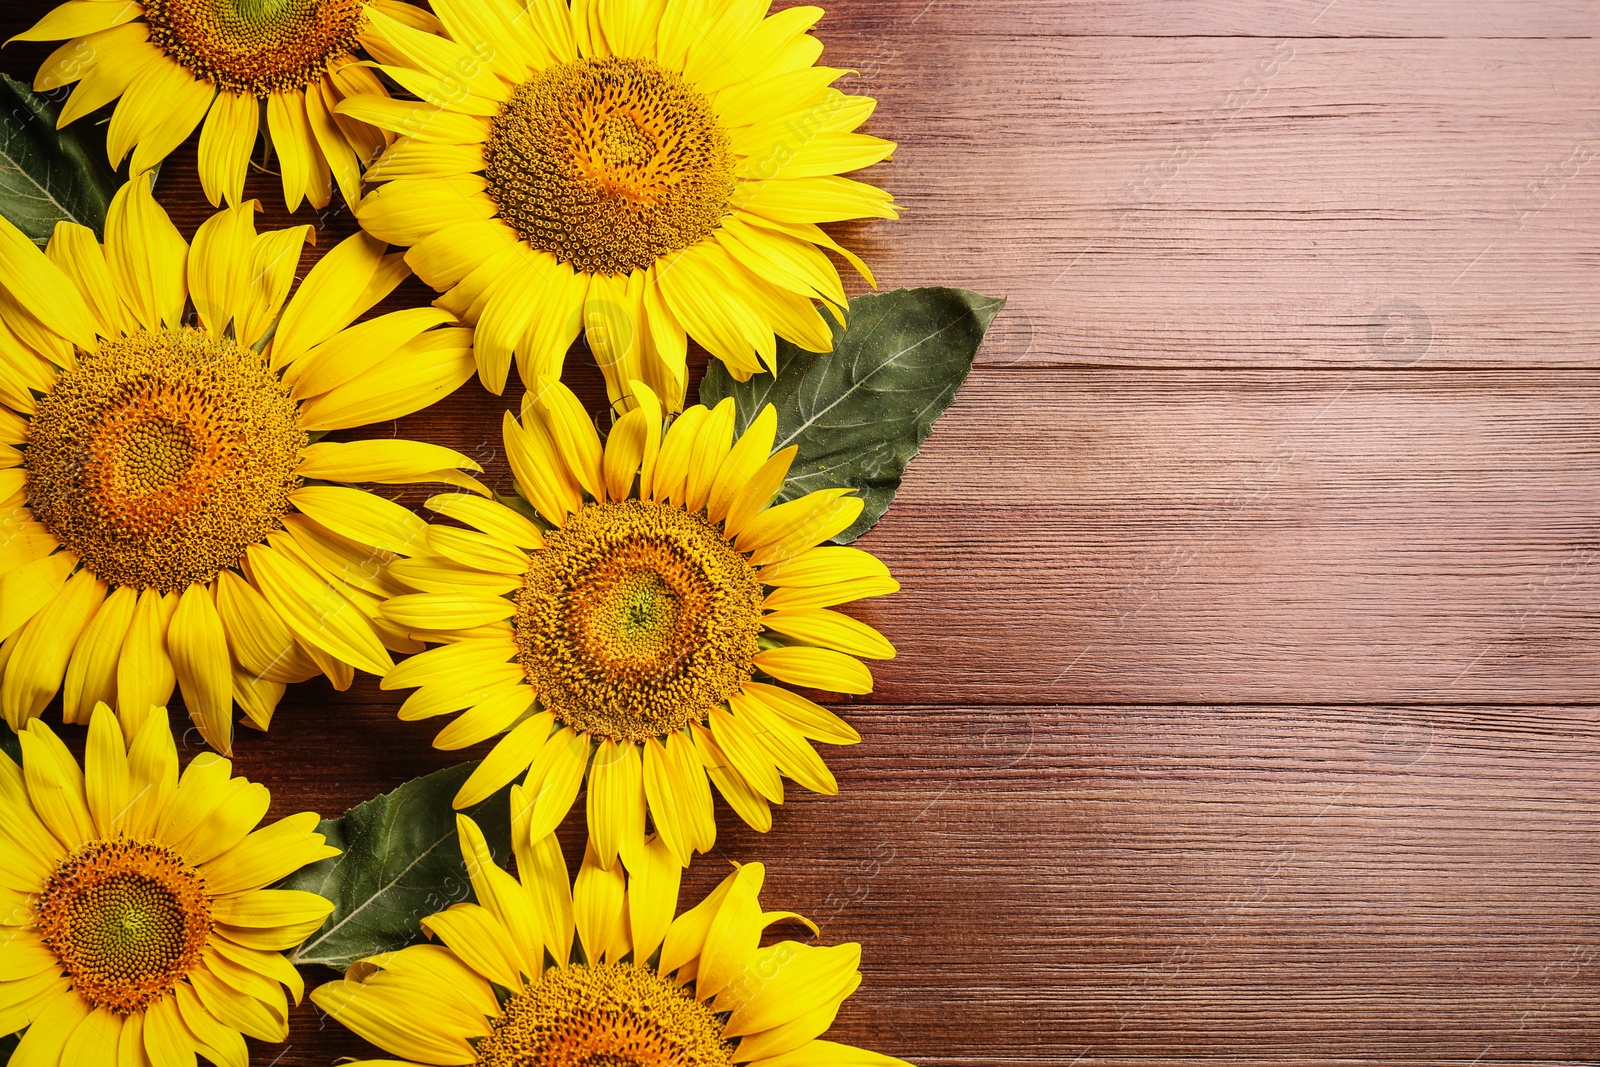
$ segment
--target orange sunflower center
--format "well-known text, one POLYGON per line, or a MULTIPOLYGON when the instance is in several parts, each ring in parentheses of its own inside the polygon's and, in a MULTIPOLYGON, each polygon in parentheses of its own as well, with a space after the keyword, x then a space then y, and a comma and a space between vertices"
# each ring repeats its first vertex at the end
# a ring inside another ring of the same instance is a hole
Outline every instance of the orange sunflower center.
POLYGON ((723 1038, 717 1016, 674 983, 647 969, 629 963, 554 969, 526 990, 511 997, 489 1035, 478 1042, 478 1063, 484 1067, 732 1067, 733 1045, 723 1038))
POLYGON ((518 87, 493 121, 485 150, 487 190, 503 216, 531 246, 548 252, 580 272, 621 276, 646 268, 665 255, 705 240, 719 227, 735 187, 728 134, 719 126, 710 100, 679 75, 646 58, 589 58, 546 68, 518 87))
POLYGON ((751 565, 703 516, 651 500, 587 505, 546 537, 546 548, 535 552, 517 601, 516 634, 520 661, 541 702, 567 723, 589 733, 629 742, 662 736, 704 718, 709 708, 727 699, 750 678, 761 629, 762 592, 751 565))
POLYGON ((321 79, 333 58, 351 53, 358 44, 366 0, 144 0, 144 17, 150 27, 150 41, 181 66, 224 89, 261 98, 271 93, 301 89, 321 79))
POLYGON ((171 592, 207 580, 238 561, 245 549, 281 525, 306 439, 287 388, 259 354, 191 329, 169 332, 146 332, 104 342, 97 354, 81 354, 76 368, 63 373, 31 418, 25 455, 29 500, 38 519, 107 583, 171 592))
POLYGON ((53 873, 37 899, 38 928, 44 945, 59 959, 74 988, 90 1004, 122 1015, 141 1010, 170 992, 198 962, 212 924, 210 906, 200 874, 163 846, 120 839, 91 841, 67 857, 53 873))

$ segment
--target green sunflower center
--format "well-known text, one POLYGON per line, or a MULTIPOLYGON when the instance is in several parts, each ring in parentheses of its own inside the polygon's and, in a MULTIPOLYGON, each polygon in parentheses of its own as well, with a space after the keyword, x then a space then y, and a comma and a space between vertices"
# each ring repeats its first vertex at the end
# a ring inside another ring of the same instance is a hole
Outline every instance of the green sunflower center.
POLYGON ((146 332, 104 342, 97 354, 82 353, 75 369, 64 372, 37 405, 24 454, 30 503, 37 518, 99 577, 112 584, 176 592, 236 564, 246 548, 280 527, 290 492, 300 484, 295 472, 307 440, 288 390, 259 354, 191 329, 169 332, 146 332))
POLYGON ((722 1037, 722 1027, 715 1015, 676 984, 634 963, 552 969, 526 990, 511 997, 489 1035, 477 1043, 478 1063, 484 1067, 732 1067, 733 1045, 722 1037))
POLYGON ((37 899, 38 928, 44 945, 58 957, 75 990, 92 1005, 124 1015, 142 1009, 167 994, 197 964, 210 930, 210 906, 200 875, 172 851, 157 845, 119 839, 91 841, 66 858, 53 873, 37 899))
POLYGON ((679 75, 648 59, 606 57, 559 64, 539 72, 516 89, 493 122, 485 149, 487 190, 505 218, 532 247, 546 251, 581 272, 622 276, 650 266, 663 256, 706 239, 719 227, 735 188, 728 134, 718 125, 711 101, 679 75))
POLYGON ((333 58, 351 53, 357 45, 363 21, 365 0, 144 0, 144 17, 150 26, 150 40, 184 68, 224 89, 261 98, 271 93, 305 88, 322 78, 333 58))
POLYGON ((520 661, 541 702, 565 722, 592 734, 630 741, 667 734, 704 719, 707 709, 724 701, 749 679, 761 629, 762 592, 750 563, 702 516, 650 500, 587 505, 546 537, 546 548, 535 552, 517 601, 516 634, 520 661))

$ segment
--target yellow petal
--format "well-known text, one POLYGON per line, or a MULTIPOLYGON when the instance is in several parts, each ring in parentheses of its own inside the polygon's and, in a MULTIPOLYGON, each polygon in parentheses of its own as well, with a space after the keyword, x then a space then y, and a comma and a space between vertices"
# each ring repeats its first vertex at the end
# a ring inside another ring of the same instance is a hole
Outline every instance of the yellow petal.
POLYGON ((332 338, 355 319, 357 303, 384 261, 385 243, 364 233, 357 233, 335 245, 313 267, 286 307, 273 339, 271 353, 273 365, 279 367, 295 362, 310 349, 332 338))
POLYGON ((323 836, 315 831, 320 819, 315 813, 302 813, 281 820, 252 833, 220 856, 202 865, 200 869, 206 880, 208 892, 215 897, 261 888, 284 877, 305 865, 340 854, 339 850, 325 844, 323 836))
POLYGON ((725 519, 737 495, 751 480, 770 456, 777 431, 777 411, 771 404, 764 406, 735 445, 728 451, 726 458, 715 472, 706 503, 708 518, 714 523, 725 519))
POLYGON ((875 629, 851 617, 822 608, 801 608, 771 612, 763 616, 763 626, 767 629, 805 643, 834 650, 865 659, 893 659, 895 652, 893 646, 875 629))
POLYGON ((744 735, 758 743, 787 775, 807 789, 827 795, 835 795, 838 790, 836 779, 824 762, 796 729, 770 711, 762 700, 741 692, 730 696, 729 705, 731 716, 742 724, 744 735))
POLYGON ((791 445, 777 452, 767 459, 734 494, 728 506, 728 511, 724 526, 729 533, 741 536, 757 518, 781 487, 798 452, 798 446, 791 445))
POLYGON ((206 742, 225 755, 231 753, 232 717, 232 673, 225 630, 211 593, 205 586, 196 584, 189 587, 181 596, 168 632, 168 642, 174 671, 189 713, 206 742))
POLYGON ((259 234, 252 249, 248 284, 235 294, 238 305, 235 309, 236 333, 240 342, 252 347, 257 346, 270 329, 280 324, 279 317, 294 280, 305 241, 314 234, 310 226, 302 226, 259 234))
POLYGON ((515 955, 520 972, 528 977, 537 977, 543 970, 543 942, 536 912, 523 886, 496 863, 482 832, 471 818, 457 814, 456 822, 462 855, 477 902, 492 914, 509 935, 508 946, 515 955))
POLYGON ((753 658, 756 666, 778 680, 802 687, 846 694, 863 695, 872 691, 872 679, 870 671, 853 657, 826 649, 803 646, 788 646, 761 651, 753 658))
MULTIPOLYGON (((605 495, 601 445, 593 423, 574 394, 562 383, 552 378, 540 378, 537 392, 531 394, 531 407, 539 416, 554 443, 557 452, 580 486, 594 499, 603 500, 605 495)), ((525 399, 525 411, 529 402, 525 399)))
POLYGON ((418 411, 454 391, 475 372, 470 329, 446 328, 426 331, 392 353, 384 363, 381 374, 365 375, 305 401, 301 408, 301 427, 309 431, 331 430, 382 422, 418 411))
POLYGON ((119 290, 141 325, 150 328, 177 328, 182 324, 187 296, 187 266, 188 246, 162 207, 154 200, 150 180, 140 176, 122 186, 112 201, 105 226, 105 246, 108 266, 119 290))
POLYGON ((722 993, 743 976, 759 945, 763 928, 762 913, 758 896, 760 883, 755 872, 740 867, 719 907, 708 925, 696 972, 695 997, 700 1000, 708 1000, 722 993))
POLYGON ((83 773, 65 746, 41 720, 34 720, 18 738, 21 746, 23 772, 30 801, 39 818, 64 845, 74 849, 95 836, 94 826, 88 807, 83 773))
POLYGON ((468 629, 510 618, 516 613, 516 604, 508 598, 471 593, 451 594, 408 594, 393 598, 382 606, 383 617, 408 630, 430 631, 451 631, 468 629))
POLYGON ((614 962, 630 950, 629 931, 625 897, 625 873, 621 863, 606 867, 600 865, 592 841, 587 845, 585 857, 575 881, 573 897, 574 917, 579 938, 586 958, 592 965, 614 962))
POLYGON ((630 936, 636 960, 648 960, 661 945, 670 926, 676 906, 683 869, 672 852, 658 836, 652 836, 629 871, 628 904, 630 936))
POLYGON ((101 245, 93 230, 75 223, 64 221, 57 223, 45 253, 74 284, 94 318, 97 330, 104 336, 114 336, 120 332, 130 332, 133 328, 114 283, 101 245))
POLYGON ((139 17, 142 12, 138 4, 106 2, 102 0, 68 0, 52 10, 27 30, 11 38, 6 43, 17 41, 53 41, 82 36, 123 24, 139 17))
POLYGON ((76 1067, 75 1061, 62 1061, 62 1054, 77 1028, 90 1013, 90 1008, 76 992, 58 996, 41 1010, 12 1052, 8 1062, 18 1067, 76 1067))
POLYGON ((357 668, 382 676, 394 665, 392 659, 368 621, 346 596, 298 562, 267 546, 255 545, 248 550, 247 559, 254 584, 295 636, 307 646, 316 648, 357 668))
POLYGON ((510 934, 488 909, 474 903, 461 903, 422 919, 421 924, 424 930, 444 943, 459 957, 476 971, 497 984, 509 988, 520 987, 521 963, 510 941, 510 934))
POLYGON ((392 501, 362 490, 344 486, 308 485, 293 491, 288 498, 295 507, 323 526, 355 542, 398 554, 407 554, 425 535, 426 523, 412 512, 392 501))
POLYGON ((451 314, 436 308, 423 307, 397 311, 347 328, 315 346, 292 364, 284 379, 291 384, 293 398, 300 400, 331 391, 340 386, 382 374, 384 365, 393 354, 433 327, 455 322, 451 314))
POLYGON ((725 800, 746 823, 758 832, 767 833, 772 827, 772 815, 767 799, 756 792, 705 728, 692 723, 691 731, 698 754, 706 770, 707 775, 725 800))
POLYGON ((203 223, 196 232, 188 264, 188 281, 192 299, 203 326, 213 337, 223 337, 240 301, 241 272, 239 263, 248 261, 256 239, 254 220, 257 202, 251 201, 248 205, 219 212, 203 223))
POLYGON ((525 790, 514 784, 511 790, 512 838, 519 880, 528 892, 540 917, 540 925, 545 934, 547 951, 557 960, 569 960, 573 948, 574 926, 571 885, 559 840, 552 834, 540 839, 532 839, 526 833, 528 816, 533 806, 525 790))
POLYGON ((807 738, 834 744, 854 744, 860 740, 860 734, 846 722, 827 709, 800 695, 773 685, 752 681, 744 683, 743 692, 746 697, 760 702, 771 712, 792 726, 807 738))
POLYGON ((697 404, 682 412, 672 423, 664 437, 652 486, 652 499, 665 502, 678 503, 683 502, 693 445, 702 425, 709 415, 709 410, 697 404))
POLYGON ((177 756, 167 713, 164 709, 159 709, 147 716, 129 743, 128 754, 130 805, 123 817, 123 827, 131 837, 153 839, 166 816, 178 783, 177 756))
POLYGON ((700 511, 705 507, 715 479, 729 455, 733 439, 735 413, 732 397, 727 397, 712 409, 702 424, 691 448, 685 493, 685 506, 691 511, 700 511))
POLYGON ((254 96, 224 91, 218 94, 205 121, 199 142, 198 163, 203 191, 214 207, 225 201, 235 207, 241 205, 251 154, 259 133, 259 104, 254 96))
POLYGON ((542 712, 516 725, 505 737, 500 739, 462 785, 453 801, 453 807, 457 810, 468 808, 484 801, 531 766, 550 738, 555 716, 549 712, 542 712))
POLYGON ((440 494, 429 499, 426 504, 430 509, 462 522, 497 539, 505 544, 525 549, 542 548, 544 544, 543 536, 535 525, 521 514, 499 503, 460 494, 440 494))
POLYGON ((139 597, 117 664, 117 711, 122 720, 125 735, 134 735, 154 707, 167 707, 175 686, 176 676, 169 653, 168 634, 171 620, 178 604, 178 594, 161 594, 148 588, 139 597))
POLYGON ((530 839, 538 840, 553 832, 571 809, 583 781, 590 749, 590 737, 570 727, 565 727, 547 741, 530 769, 525 782, 530 809, 526 814, 526 832, 530 839))
POLYGON ((454 750, 471 746, 507 730, 534 705, 534 690, 519 680, 516 682, 495 688, 479 702, 456 718, 435 737, 434 747, 443 750, 454 750))
POLYGON ((224 570, 216 578, 216 603, 233 657, 243 669, 259 680, 279 682, 300 681, 316 669, 308 663, 289 629, 263 595, 233 572, 224 570))
POLYGON ((502 433, 507 455, 519 492, 547 521, 559 526, 569 513, 577 510, 582 501, 582 491, 575 476, 558 454, 553 439, 541 421, 528 416, 520 426, 508 411, 502 418, 502 433))
POLYGON ((56 596, 39 610, 17 635, 0 688, 0 706, 13 729, 21 729, 28 720, 41 713, 60 688, 76 643, 104 599, 106 586, 85 568, 68 579, 56 596))
POLYGON ((12 568, 0 577, 0 639, 8 638, 37 613, 55 599, 78 561, 69 552, 58 552, 12 568))
POLYGON ((9 221, 0 218, 0 278, 5 278, 5 289, 27 313, 53 333, 83 349, 94 350, 94 319, 69 277, 9 221))
POLYGON ((114 837, 130 813, 130 772, 125 742, 118 721, 109 708, 102 704, 95 709, 91 720, 84 760, 86 801, 96 829, 101 837, 114 837))
POLYGON ((643 787, 642 762, 638 746, 631 742, 619 743, 608 737, 599 742, 590 772, 587 801, 587 820, 590 836, 602 866, 613 867, 620 853, 626 853, 632 859, 641 852, 644 840, 646 799, 643 787))
POLYGON ((733 984, 725 996, 713 1002, 713 1010, 732 1012, 722 1032, 729 1037, 758 1033, 783 1024, 827 1004, 840 1002, 853 987, 859 970, 860 946, 853 943, 818 948, 794 942, 783 942, 759 951, 750 965, 765 981, 733 984))

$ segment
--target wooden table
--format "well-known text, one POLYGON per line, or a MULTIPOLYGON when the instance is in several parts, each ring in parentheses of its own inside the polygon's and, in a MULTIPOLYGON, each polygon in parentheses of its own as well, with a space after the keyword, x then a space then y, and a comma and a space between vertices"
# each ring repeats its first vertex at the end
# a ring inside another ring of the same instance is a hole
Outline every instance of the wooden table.
MULTIPOLYGON (((895 161, 872 172, 907 208, 903 222, 844 228, 887 285, 955 284, 1010 298, 972 377, 924 450, 890 516, 861 543, 889 561, 906 590, 861 612, 900 646, 873 696, 846 710, 866 741, 831 754, 842 796, 794 795, 765 838, 722 815, 717 853, 696 863, 690 881, 705 887, 733 857, 769 863, 768 900, 823 919, 827 939, 864 941, 866 982, 832 1035, 930 1065, 1568 1063, 1600 1059, 1600 430, 1600 4, 1586 0, 842 0, 822 23, 828 59, 883 101, 869 129, 901 142, 895 161)), ((274 789, 276 809, 333 812, 462 756, 431 751, 429 725, 396 722, 395 701, 366 679, 342 695, 317 682, 291 692, 270 735, 243 738, 236 766, 274 789)), ((496 426, 504 401, 472 385, 398 430, 482 456, 503 485, 496 426)), ((320 1066, 365 1048, 305 1005, 284 1048, 256 1047, 255 1062, 320 1066)), ((187 230, 204 217, 190 150, 168 163, 161 194, 187 230)), ((27 78, 47 48, 12 45, 0 64, 27 78)), ((7 36, 50 6, 27 0, 0 15, 7 36)), ((275 224, 285 221, 270 175, 253 182, 275 224)), ((326 214, 323 248, 351 229, 347 211, 326 214)), ((428 299, 414 283, 396 303, 428 299)))

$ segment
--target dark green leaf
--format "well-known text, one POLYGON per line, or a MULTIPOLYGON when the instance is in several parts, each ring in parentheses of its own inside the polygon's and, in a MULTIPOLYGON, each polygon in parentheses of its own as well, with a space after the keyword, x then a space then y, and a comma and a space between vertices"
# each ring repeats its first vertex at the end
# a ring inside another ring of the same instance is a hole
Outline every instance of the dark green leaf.
MULTIPOLYGON (((449 768, 411 781, 390 792, 354 807, 341 819, 323 820, 318 830, 345 853, 307 867, 281 883, 280 888, 314 891, 335 902, 335 909, 324 926, 290 955, 296 963, 315 963, 341 970, 357 959, 421 941, 420 919, 471 897, 471 885, 461 857, 451 800, 476 763, 449 768)), ((482 829, 498 863, 506 864, 510 851, 508 788, 466 812, 482 829)))
POLYGON ((875 524, 892 501, 907 466, 969 372, 980 342, 1004 300, 952 288, 917 288, 863 296, 850 301, 847 329, 834 324, 834 352, 815 355, 779 340, 777 376, 761 374, 737 384, 718 361, 711 362, 701 386, 701 401, 710 406, 731 395, 735 400, 740 433, 768 402, 776 406, 779 420, 777 448, 798 445, 799 452, 779 499, 788 500, 829 487, 855 487, 866 501, 861 518, 835 540, 850 542, 875 524))
POLYGON ((0 1037, 0 1064, 8 1064, 12 1055, 21 1041, 22 1031, 5 1037, 0 1037))
POLYGON ((17 734, 8 727, 0 726, 0 751, 3 751, 20 765, 21 761, 20 743, 17 734))
POLYGON ((44 245, 59 220, 74 221, 101 233, 118 182, 107 161, 103 132, 90 122, 78 122, 59 132, 55 128, 57 108, 12 77, 0 75, 0 213, 36 242, 44 245))

